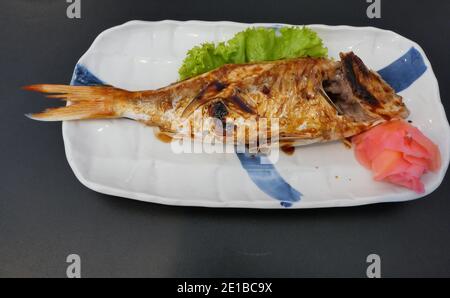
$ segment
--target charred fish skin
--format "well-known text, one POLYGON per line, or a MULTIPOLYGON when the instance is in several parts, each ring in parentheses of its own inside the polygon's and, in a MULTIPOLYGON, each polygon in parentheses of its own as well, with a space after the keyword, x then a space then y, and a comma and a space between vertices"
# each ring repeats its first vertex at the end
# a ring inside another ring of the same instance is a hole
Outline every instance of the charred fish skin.
MULTIPOLYGON (((29 90, 51 93, 50 97, 63 99, 72 102, 69 106, 45 111, 41 113, 30 115, 33 119, 50 121, 98 118, 116 118, 127 117, 151 126, 157 127, 163 132, 173 135, 182 135, 187 133, 179 129, 181 123, 187 122, 193 128, 198 120, 194 115, 201 115, 201 119, 210 117, 218 119, 220 123, 235 127, 245 126, 249 130, 256 128, 248 123, 262 119, 277 119, 279 123, 279 141, 295 145, 343 139, 358 134, 379 123, 391 119, 407 117, 408 111, 401 98, 377 73, 368 69, 361 60, 352 52, 340 54, 341 61, 322 58, 301 58, 258 63, 225 65, 217 69, 190 79, 178 82, 156 90, 132 92, 111 87, 84 87, 57 85, 33 85, 25 88, 29 90)), ((217 129, 213 128, 208 132, 213 135, 217 129)))
POLYGON ((385 82, 378 73, 375 72, 368 69, 359 57, 352 52, 346 53, 346 54, 342 53, 340 55, 343 66, 345 70, 347 80, 351 85, 354 94, 360 98, 367 109, 374 113, 379 115, 387 119, 394 118, 406 118, 410 113, 403 102, 402 97, 396 94, 392 87, 385 82))

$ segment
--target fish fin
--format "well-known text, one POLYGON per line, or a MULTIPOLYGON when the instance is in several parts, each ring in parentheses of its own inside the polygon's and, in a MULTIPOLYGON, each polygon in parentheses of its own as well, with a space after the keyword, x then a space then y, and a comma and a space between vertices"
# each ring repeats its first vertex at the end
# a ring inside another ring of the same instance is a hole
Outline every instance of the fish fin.
POLYGON ((55 108, 50 108, 40 113, 26 114, 27 117, 34 120, 47 121, 58 121, 73 120, 88 119, 111 118, 118 118, 112 107, 111 103, 101 102, 93 102, 79 102, 65 107, 55 108))
POLYGON ((185 108, 182 113, 182 118, 186 118, 191 115, 194 111, 214 99, 219 98, 223 98, 228 97, 231 93, 234 88, 230 85, 225 85, 217 81, 209 83, 203 87, 200 91, 189 103, 185 108))
POLYGON ((242 115, 251 114, 255 114, 257 113, 254 107, 253 107, 240 95, 238 90, 231 85, 223 88, 225 89, 219 91, 215 90, 215 85, 209 85, 201 91, 196 97, 191 100, 182 113, 182 117, 185 118, 192 114, 194 111, 212 100, 216 99, 220 99, 226 106, 232 109, 238 113, 242 115))
POLYGON ((53 98, 58 98, 70 102, 70 104, 64 107, 52 108, 46 110, 40 113, 28 114, 26 116, 34 120, 49 121, 55 121, 104 118, 116 118, 122 116, 115 111, 115 102, 122 100, 126 100, 134 98, 138 93, 128 91, 112 87, 102 86, 78 86, 58 85, 42 84, 40 85, 31 85, 22 88, 26 90, 51 94, 46 97, 53 98))
POLYGON ((257 112, 254 107, 251 106, 247 101, 243 99, 243 97, 237 94, 233 94, 233 95, 223 99, 224 104, 228 107, 232 109, 239 114, 243 116, 247 115, 248 114, 253 115, 257 114, 257 112))
POLYGON ((169 143, 172 142, 173 138, 173 135, 169 132, 158 127, 154 127, 153 131, 156 138, 161 141, 165 143, 169 143))

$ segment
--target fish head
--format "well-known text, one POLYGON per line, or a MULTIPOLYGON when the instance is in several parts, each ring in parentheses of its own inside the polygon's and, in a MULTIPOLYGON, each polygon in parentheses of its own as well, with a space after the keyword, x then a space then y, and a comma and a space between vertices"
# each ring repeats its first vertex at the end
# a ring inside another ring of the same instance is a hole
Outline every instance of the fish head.
POLYGON ((401 119, 408 117, 409 112, 402 99, 389 84, 382 79, 378 73, 367 68, 360 58, 352 52, 340 54, 341 61, 337 65, 333 73, 326 78, 322 83, 323 89, 328 97, 340 112, 354 120, 360 122, 379 122, 380 120, 401 119))

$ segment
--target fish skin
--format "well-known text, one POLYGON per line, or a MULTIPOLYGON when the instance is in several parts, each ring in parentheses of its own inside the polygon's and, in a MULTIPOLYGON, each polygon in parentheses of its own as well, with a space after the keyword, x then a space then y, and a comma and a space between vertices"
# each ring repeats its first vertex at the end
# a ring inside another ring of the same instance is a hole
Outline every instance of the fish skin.
MULTIPOLYGON (((295 146, 325 141, 341 140, 360 133, 386 120, 406 118, 409 113, 400 96, 375 72, 368 69, 354 52, 340 54, 341 62, 323 58, 303 58, 247 64, 230 64, 193 78, 171 84, 161 89, 135 92, 131 92, 111 87, 83 87, 55 85, 33 85, 24 88, 28 90, 56 93, 50 97, 58 97, 75 103, 73 109, 94 100, 98 106, 96 111, 81 117, 80 112, 74 117, 68 117, 70 106, 32 115, 31 118, 39 120, 55 120, 101 118, 124 117, 131 118, 150 126, 156 126, 163 132, 173 136, 182 136, 187 133, 179 130, 180 124, 188 122, 192 128, 202 119, 210 117, 217 118, 231 127, 244 125, 246 130, 252 130, 256 128, 251 120, 257 121, 263 118, 270 119, 276 118, 279 122, 278 141, 295 146)), ((217 134, 215 125, 208 128, 208 134, 217 134)), ((234 141, 237 133, 232 131, 234 141)))

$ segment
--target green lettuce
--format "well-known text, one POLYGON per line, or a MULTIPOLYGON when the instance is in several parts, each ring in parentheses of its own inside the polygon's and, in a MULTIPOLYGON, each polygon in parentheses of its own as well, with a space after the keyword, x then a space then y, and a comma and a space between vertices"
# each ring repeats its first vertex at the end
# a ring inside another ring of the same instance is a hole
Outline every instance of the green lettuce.
POLYGON ((290 58, 307 57, 326 57, 328 52, 321 39, 314 30, 304 27, 283 27, 278 30, 271 28, 249 28, 244 31, 238 33, 230 40, 216 44, 212 43, 204 43, 189 50, 179 70, 180 79, 183 80, 212 70, 226 64, 267 61, 290 58))

